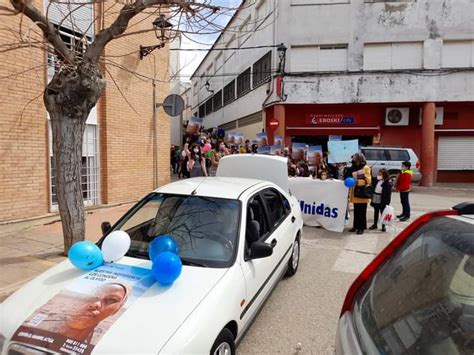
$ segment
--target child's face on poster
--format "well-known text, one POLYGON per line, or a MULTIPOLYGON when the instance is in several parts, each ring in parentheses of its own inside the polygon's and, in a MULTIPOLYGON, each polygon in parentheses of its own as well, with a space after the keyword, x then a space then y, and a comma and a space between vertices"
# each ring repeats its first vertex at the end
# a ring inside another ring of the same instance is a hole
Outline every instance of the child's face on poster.
POLYGON ((99 288, 94 296, 87 298, 71 312, 67 319, 68 326, 73 329, 83 329, 92 328, 106 318, 116 313, 123 305, 125 303, 126 291, 125 287, 118 284, 108 284, 99 288))

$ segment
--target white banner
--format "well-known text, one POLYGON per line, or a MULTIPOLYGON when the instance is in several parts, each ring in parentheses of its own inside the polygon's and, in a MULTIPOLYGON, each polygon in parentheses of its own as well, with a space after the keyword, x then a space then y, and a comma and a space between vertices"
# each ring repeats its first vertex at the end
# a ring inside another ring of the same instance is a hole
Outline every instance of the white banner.
POLYGON ((304 225, 311 226, 321 226, 328 230, 336 232, 343 232, 348 199, 348 189, 341 180, 316 180, 309 178, 296 177, 289 179, 289 188, 291 192, 299 201, 302 213, 304 225))

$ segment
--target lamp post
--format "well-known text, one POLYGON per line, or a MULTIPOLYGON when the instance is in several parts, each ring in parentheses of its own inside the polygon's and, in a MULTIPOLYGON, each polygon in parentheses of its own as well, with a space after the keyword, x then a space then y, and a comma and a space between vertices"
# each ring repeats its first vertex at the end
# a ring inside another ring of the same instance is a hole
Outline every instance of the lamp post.
POLYGON ((140 61, 149 54, 156 49, 163 48, 167 42, 169 42, 171 38, 171 34, 173 25, 167 20, 164 14, 159 15, 153 22, 153 26, 155 33, 155 35, 159 42, 157 45, 149 46, 144 46, 140 45, 140 61))
POLYGON ((206 91, 207 91, 212 94, 214 93, 214 90, 210 90, 210 84, 208 79, 205 84, 206 91))
POLYGON ((285 70, 286 55, 287 47, 282 43, 277 47, 277 51, 279 59, 279 64, 278 71, 280 74, 284 74, 285 70))

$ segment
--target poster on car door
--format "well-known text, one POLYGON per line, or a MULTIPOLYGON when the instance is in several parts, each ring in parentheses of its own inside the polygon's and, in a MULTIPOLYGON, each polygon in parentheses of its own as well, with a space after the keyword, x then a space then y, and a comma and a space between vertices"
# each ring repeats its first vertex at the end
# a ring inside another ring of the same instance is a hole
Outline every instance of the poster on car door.
POLYGON ((39 350, 62 353, 87 355, 91 353, 102 337, 139 296, 147 291, 155 282, 150 270, 138 267, 112 263, 101 266, 79 277, 30 315, 16 331, 12 338, 13 341, 33 346, 39 350))
POLYGON ((343 180, 315 180, 312 178, 294 177, 289 179, 289 188, 292 194, 298 199, 302 213, 304 225, 311 226, 321 226, 327 230, 337 232, 343 232, 348 199, 348 190, 345 186, 343 180))

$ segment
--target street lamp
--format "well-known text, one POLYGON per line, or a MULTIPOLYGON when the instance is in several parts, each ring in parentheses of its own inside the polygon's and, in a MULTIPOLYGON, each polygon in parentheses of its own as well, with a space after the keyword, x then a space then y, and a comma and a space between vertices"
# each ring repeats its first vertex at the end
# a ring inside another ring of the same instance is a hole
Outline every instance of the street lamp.
POLYGON ((173 25, 167 20, 164 14, 159 15, 153 22, 153 26, 155 33, 156 38, 159 40, 159 44, 152 46, 140 46, 140 61, 146 56, 152 52, 153 50, 158 49, 164 47, 166 43, 170 41, 172 29, 173 25))
POLYGON ((286 55, 287 47, 282 43, 277 47, 277 51, 279 59, 279 67, 278 72, 280 73, 284 73, 285 67, 286 55))
POLYGON ((214 93, 214 90, 210 90, 210 84, 208 79, 205 84, 205 87, 208 92, 212 94, 214 93))

